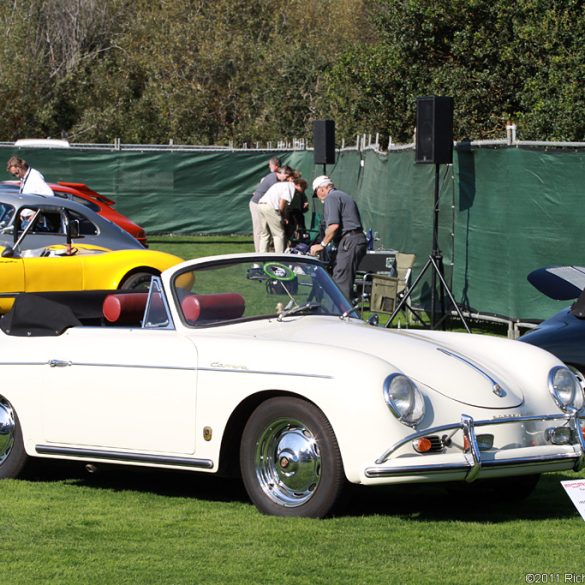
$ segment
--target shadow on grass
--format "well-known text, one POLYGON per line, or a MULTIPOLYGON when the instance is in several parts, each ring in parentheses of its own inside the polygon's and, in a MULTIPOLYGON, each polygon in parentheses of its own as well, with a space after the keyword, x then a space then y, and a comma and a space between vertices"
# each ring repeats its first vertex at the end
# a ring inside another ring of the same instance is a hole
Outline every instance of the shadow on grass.
MULTIPOLYGON (((421 484, 372 487, 352 486, 345 506, 335 515, 339 517, 388 516, 399 517, 415 521, 456 521, 493 524, 525 520, 565 519, 577 516, 577 512, 559 481, 571 479, 572 474, 551 473, 543 475, 533 493, 527 498, 517 501, 507 499, 505 493, 471 490, 467 494, 462 484, 456 486, 421 484)), ((151 469, 129 468, 112 465, 99 465, 97 473, 87 473, 83 464, 67 462, 41 462, 27 478, 31 481, 68 481, 71 485, 90 488, 151 493, 167 497, 191 498, 213 502, 229 502, 250 503, 241 479, 228 479, 204 474, 170 470, 166 471, 151 469)))
POLYGON ((475 490, 473 485, 456 484, 456 486, 415 484, 402 486, 390 486, 370 488, 362 487, 354 488, 351 501, 345 510, 345 516, 382 515, 398 516, 418 521, 454 521, 489 523, 502 523, 520 520, 529 520, 540 521, 546 519, 576 517, 578 513, 559 482, 563 480, 571 479, 571 475, 553 473, 543 475, 533 493, 524 499, 515 500, 507 497, 507 493, 488 490, 475 490), (467 487, 473 488, 466 494, 467 487))
POLYGON ((249 501, 241 480, 222 478, 212 475, 175 470, 164 470, 103 464, 96 464, 97 471, 90 473, 86 470, 85 463, 62 461, 39 461, 26 476, 26 480, 34 482, 59 482, 66 481, 71 485, 89 488, 106 489, 114 491, 127 491, 146 492, 168 497, 193 498, 212 501, 229 502, 245 502, 249 501))

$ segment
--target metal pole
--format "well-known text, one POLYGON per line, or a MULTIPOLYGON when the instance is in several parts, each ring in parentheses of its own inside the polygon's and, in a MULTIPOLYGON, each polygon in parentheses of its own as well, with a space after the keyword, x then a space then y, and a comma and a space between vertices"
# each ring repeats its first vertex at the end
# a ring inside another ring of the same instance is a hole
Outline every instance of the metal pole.
MULTIPOLYGON (((439 183, 440 165, 436 162, 435 167, 434 203, 433 232, 432 251, 431 255, 434 261, 440 260, 440 253, 438 241, 439 215, 439 183)), ((432 270, 431 293, 431 327, 433 330, 435 325, 436 305, 436 288, 437 284, 436 271, 432 270)))

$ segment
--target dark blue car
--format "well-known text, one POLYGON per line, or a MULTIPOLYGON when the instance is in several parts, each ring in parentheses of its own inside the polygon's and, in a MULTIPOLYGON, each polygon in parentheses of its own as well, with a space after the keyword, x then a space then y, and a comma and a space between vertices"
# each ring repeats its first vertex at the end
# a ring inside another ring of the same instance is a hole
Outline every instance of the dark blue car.
POLYGON ((528 279, 531 284, 541 292, 550 298, 557 300, 575 301, 571 306, 560 311, 540 324, 534 329, 522 336, 520 340, 542 348, 552 353, 575 370, 583 385, 585 381, 585 267, 573 266, 555 266, 539 269, 529 274, 528 279))

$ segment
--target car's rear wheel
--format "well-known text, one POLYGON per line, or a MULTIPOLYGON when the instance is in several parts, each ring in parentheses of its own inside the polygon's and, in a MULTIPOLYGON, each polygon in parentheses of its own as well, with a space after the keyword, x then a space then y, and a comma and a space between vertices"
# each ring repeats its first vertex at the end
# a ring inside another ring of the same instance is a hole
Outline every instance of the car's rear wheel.
POLYGON ((153 274, 148 272, 138 272, 129 276, 124 279, 119 287, 122 290, 127 290, 140 291, 147 292, 152 278, 153 274))
POLYGON ((331 514, 343 495, 346 482, 339 448, 332 428, 327 418, 317 407, 303 400, 290 397, 277 397, 262 403, 253 413, 247 423, 243 434, 240 453, 240 464, 243 481, 251 500, 262 513, 283 516, 323 517, 331 514))
POLYGON ((28 459, 24 447, 20 423, 17 415, 11 404, 0 395, 0 479, 5 479, 18 477, 21 474, 28 459))

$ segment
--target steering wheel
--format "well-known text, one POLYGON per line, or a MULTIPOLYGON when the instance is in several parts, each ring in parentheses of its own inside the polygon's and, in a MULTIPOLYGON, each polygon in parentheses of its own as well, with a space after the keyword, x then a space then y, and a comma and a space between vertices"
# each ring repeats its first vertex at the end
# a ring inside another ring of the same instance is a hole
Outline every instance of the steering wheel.
POLYGON ((289 267, 281 263, 275 262, 264 263, 263 272, 270 278, 274 280, 286 282, 294 280, 296 276, 293 270, 289 267))

